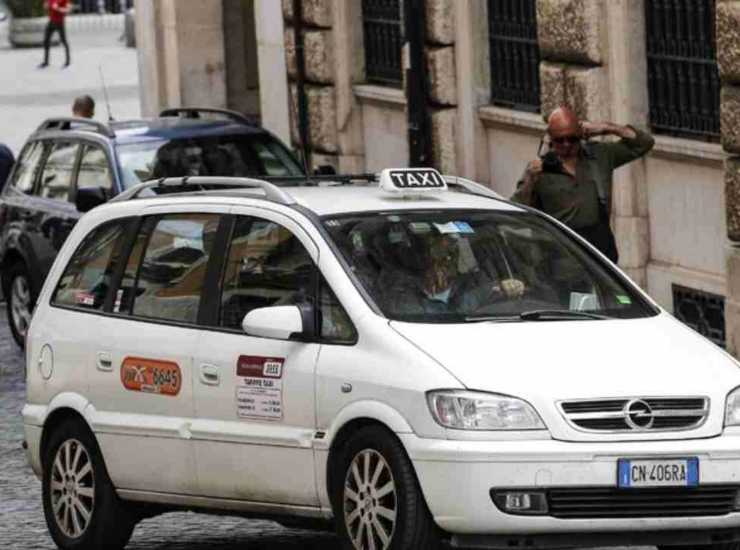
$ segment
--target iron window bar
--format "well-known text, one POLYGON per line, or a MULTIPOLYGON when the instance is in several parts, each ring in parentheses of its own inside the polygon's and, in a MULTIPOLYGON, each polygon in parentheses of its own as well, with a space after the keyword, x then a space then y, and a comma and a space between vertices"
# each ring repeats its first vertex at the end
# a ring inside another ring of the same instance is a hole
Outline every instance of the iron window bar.
POLYGON ((403 42, 401 28, 401 6, 399 0, 362 0, 362 10, 366 72, 366 78, 368 82, 397 87, 401 86, 403 79, 403 75, 401 62, 403 42))
POLYGON ((91 130, 111 138, 115 137, 115 132, 107 124, 97 121, 85 118, 67 117, 58 117, 44 120, 37 129, 37 131, 49 131, 54 130, 65 131, 81 129, 86 130, 91 130))
POLYGON ((725 300, 722 296, 678 285, 673 283, 672 288, 674 316, 688 326, 719 346, 724 348, 726 344, 725 309, 725 300))
POLYGON ((719 100, 720 82, 716 60, 715 15, 715 0, 648 0, 645 5, 646 15, 646 40, 650 123, 655 132, 681 137, 718 141, 720 134, 719 100))
POLYGON ((536 0, 489 0, 488 7, 491 80, 491 98, 493 104, 513 109, 532 112, 540 112, 540 89, 539 66, 540 58, 537 34, 536 0))

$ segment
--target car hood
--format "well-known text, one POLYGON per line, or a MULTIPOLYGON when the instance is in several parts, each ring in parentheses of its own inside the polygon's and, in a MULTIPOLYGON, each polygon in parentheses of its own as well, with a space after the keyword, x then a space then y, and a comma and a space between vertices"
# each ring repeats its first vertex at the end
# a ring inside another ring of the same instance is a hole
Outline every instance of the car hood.
POLYGON ((483 322, 460 325, 439 325, 390 322, 394 329, 443 366, 468 389, 506 394, 524 399, 536 408, 554 435, 567 439, 589 440, 595 437, 578 437, 564 419, 556 405, 558 401, 620 397, 709 397, 711 414, 700 430, 691 430, 694 436, 716 435, 722 430, 725 398, 728 392, 740 385, 740 370, 736 361, 712 343, 692 331, 667 314, 663 313, 654 317, 637 319, 507 322, 483 322))

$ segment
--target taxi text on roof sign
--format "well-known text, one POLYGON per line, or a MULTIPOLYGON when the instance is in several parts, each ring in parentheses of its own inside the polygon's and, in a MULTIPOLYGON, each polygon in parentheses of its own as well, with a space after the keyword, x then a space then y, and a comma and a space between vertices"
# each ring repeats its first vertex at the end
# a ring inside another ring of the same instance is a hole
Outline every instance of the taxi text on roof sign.
POLYGON ((386 169, 381 172, 380 179, 380 188, 385 191, 398 194, 412 194, 446 191, 447 185, 444 179, 437 170, 429 168, 407 168, 405 169, 386 169))

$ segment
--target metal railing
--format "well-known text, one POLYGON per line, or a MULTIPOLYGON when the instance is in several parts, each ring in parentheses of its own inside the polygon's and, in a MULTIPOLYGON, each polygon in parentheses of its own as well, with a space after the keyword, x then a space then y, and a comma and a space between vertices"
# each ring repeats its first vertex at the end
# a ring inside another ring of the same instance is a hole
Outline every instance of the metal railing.
POLYGON ((721 296, 673 284, 672 287, 674 315, 678 319, 724 349, 726 341, 725 320, 724 310, 725 306, 725 299, 721 296))
POLYGON ((716 60, 715 17, 715 0, 646 0, 646 38, 650 116, 651 126, 655 132, 681 137, 718 141, 720 132, 719 100, 720 94, 720 82, 716 60))
POLYGON ((76 12, 88 14, 93 13, 121 13, 134 6, 134 0, 76 0, 74 3, 76 7, 76 12))
POLYGON ((492 103, 519 110, 538 112, 540 107, 539 49, 537 39, 536 0, 489 0, 488 7, 491 78, 491 93, 492 103))
POLYGON ((366 78, 367 82, 397 87, 401 87, 403 79, 402 72, 402 48, 403 44, 400 0, 362 0, 362 10, 366 72, 366 78))

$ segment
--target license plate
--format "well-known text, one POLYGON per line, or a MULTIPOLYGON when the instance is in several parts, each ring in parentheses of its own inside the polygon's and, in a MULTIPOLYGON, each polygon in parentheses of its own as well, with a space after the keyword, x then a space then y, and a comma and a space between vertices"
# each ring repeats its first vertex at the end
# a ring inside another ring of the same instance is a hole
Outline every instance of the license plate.
POLYGON ((697 457, 680 459, 618 459, 618 488, 663 487, 691 487, 699 485, 699 461, 697 457))

